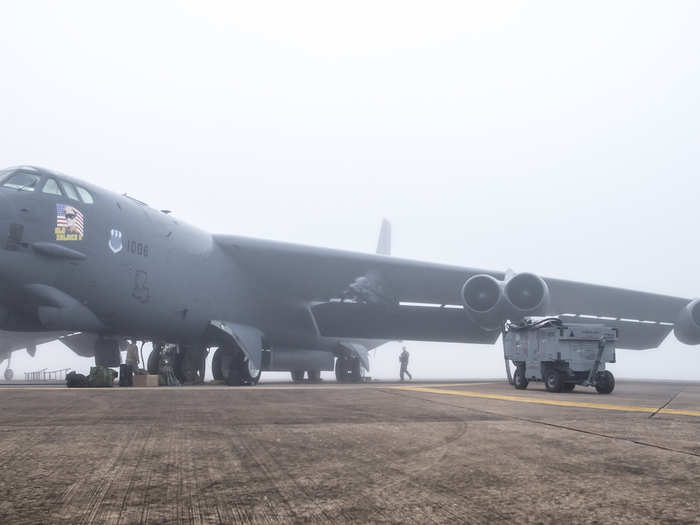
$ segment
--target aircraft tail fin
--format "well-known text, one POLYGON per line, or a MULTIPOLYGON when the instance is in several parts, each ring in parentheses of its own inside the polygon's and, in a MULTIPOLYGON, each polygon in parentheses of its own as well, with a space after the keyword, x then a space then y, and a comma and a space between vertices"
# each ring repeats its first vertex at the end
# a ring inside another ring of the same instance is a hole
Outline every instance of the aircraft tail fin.
POLYGON ((382 222, 378 241, 376 253, 380 255, 391 256, 391 223, 387 219, 383 219, 382 222))

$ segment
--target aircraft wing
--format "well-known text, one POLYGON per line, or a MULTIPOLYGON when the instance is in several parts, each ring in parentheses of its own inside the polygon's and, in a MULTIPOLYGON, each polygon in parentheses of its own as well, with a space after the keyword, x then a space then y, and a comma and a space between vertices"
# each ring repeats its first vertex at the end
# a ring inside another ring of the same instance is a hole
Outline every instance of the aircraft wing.
POLYGON ((68 332, 22 332, 0 331, 0 353, 5 355, 18 350, 25 349, 34 349, 38 345, 50 342, 61 338, 68 334, 68 332))
POLYGON ((372 271, 380 271, 387 287, 395 291, 401 301, 461 305, 460 291, 463 284, 471 276, 484 273, 503 280, 505 273, 478 269, 414 261, 387 256, 313 247, 288 243, 235 236, 215 236, 216 242, 235 259, 241 267, 264 279, 282 293, 312 301, 339 298, 347 287, 356 279, 372 271))
MULTIPOLYGON (((498 336, 475 325, 461 309, 461 288, 467 280, 476 274, 487 274, 501 281, 506 277, 505 272, 421 262, 379 255, 351 252, 236 236, 215 236, 216 243, 235 260, 237 264, 262 284, 272 287, 280 294, 316 303, 313 310, 322 333, 330 336, 468 342, 493 342, 498 336), (351 306, 332 300, 341 298, 350 285, 363 276, 371 276, 380 281, 385 294, 398 304, 398 308, 390 310, 364 304, 351 306)), ((544 278, 550 290, 551 299, 549 315, 570 314, 576 317, 576 322, 625 322, 626 329, 619 342, 619 348, 655 348, 670 332, 681 310, 689 303, 689 299, 556 279, 544 278), (611 318, 602 321, 595 317, 611 318)))

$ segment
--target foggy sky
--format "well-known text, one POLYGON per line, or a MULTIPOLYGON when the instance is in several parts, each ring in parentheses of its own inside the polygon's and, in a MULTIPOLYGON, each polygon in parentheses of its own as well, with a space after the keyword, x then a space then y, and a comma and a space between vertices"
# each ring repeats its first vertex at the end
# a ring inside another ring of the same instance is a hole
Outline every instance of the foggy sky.
MULTIPOLYGON (((689 297, 699 296, 698 255, 700 136, 700 5, 696 2, 308 2, 63 2, 3 1, 0 11, 0 167, 29 163, 51 168, 137 198, 207 230, 361 251, 373 251, 382 216, 394 223, 393 252, 396 256, 499 270, 531 271, 544 275, 689 297)), ((491 377, 504 375, 501 347, 409 343, 416 377, 491 377)), ((683 346, 671 336, 657 351, 620 351, 612 372, 621 377, 700 378, 700 348, 683 346)), ((13 359, 15 372, 69 366, 85 370, 90 364, 56 343, 40 347, 36 360, 19 351, 13 359)), ((399 346, 393 342, 375 353, 372 376, 395 377, 399 346)))

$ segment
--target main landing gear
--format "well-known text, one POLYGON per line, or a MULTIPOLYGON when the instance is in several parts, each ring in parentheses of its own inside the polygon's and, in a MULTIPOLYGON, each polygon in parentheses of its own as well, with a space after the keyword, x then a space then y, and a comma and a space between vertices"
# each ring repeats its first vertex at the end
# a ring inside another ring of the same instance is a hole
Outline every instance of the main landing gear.
MULTIPOLYGON (((185 384, 200 384, 204 382, 206 360, 208 353, 207 348, 192 346, 180 345, 171 356, 173 360, 173 373, 180 383, 185 384)), ((161 343, 154 343, 152 351, 147 359, 146 368, 149 374, 157 375, 160 371, 160 365, 162 356, 165 349, 165 344, 161 343)))
MULTIPOLYGON (((221 346, 215 350, 212 362, 212 374, 215 380, 223 381, 229 386, 252 385, 258 384, 261 374, 261 370, 256 368, 253 364, 237 346, 221 346)), ((173 362, 173 372, 176 378, 183 384, 195 384, 204 382, 206 361, 208 349, 201 347, 180 345, 172 358, 173 362)), ((159 374, 161 358, 165 349, 165 343, 154 343, 153 350, 147 360, 147 370, 149 374, 159 374)))
POLYGON ((360 383, 362 380, 362 366, 359 358, 355 357, 356 356, 350 357, 341 356, 336 359, 335 370, 336 380, 340 383, 360 383))
POLYGON ((227 385, 233 386, 248 385, 256 385, 259 381, 261 375, 261 371, 255 367, 251 360, 247 358, 243 352, 237 347, 219 347, 215 352, 212 363, 212 372, 215 380, 221 380, 225 381, 227 385))

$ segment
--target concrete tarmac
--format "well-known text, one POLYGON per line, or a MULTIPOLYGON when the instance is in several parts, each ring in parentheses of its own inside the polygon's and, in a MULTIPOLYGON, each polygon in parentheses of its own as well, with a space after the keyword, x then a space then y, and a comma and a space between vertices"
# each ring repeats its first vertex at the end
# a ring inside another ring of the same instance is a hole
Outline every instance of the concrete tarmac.
POLYGON ((250 388, 221 387, 70 389, 59 387, 0 387, 0 523, 557 523, 700 523, 700 383, 619 381, 614 394, 602 397, 592 389, 579 387, 571 394, 550 394, 538 383, 518 392, 501 380, 472 382, 341 385, 261 385, 250 388))

